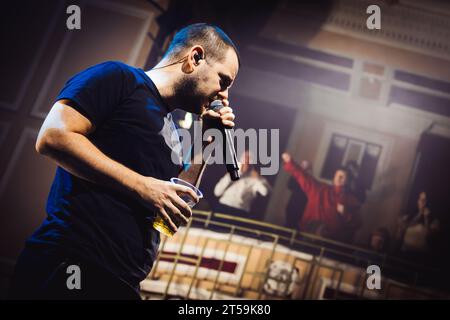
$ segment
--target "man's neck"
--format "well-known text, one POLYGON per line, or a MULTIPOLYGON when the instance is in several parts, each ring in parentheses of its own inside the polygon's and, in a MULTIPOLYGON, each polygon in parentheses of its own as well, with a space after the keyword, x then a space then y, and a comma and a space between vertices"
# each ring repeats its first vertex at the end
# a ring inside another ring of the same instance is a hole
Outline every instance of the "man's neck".
POLYGON ((175 110, 178 102, 176 101, 175 94, 174 86, 175 80, 173 76, 173 71, 169 67, 166 69, 151 69, 145 72, 152 81, 156 87, 161 97, 164 101, 171 111, 175 110))

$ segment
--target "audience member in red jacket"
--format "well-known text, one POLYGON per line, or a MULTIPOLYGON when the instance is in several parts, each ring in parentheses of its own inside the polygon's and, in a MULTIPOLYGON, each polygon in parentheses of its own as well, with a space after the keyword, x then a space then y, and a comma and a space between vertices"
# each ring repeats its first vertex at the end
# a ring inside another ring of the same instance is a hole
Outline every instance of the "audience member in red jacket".
POLYGON ((346 184, 348 180, 348 173, 343 169, 336 170, 332 185, 320 182, 306 172, 299 166, 292 161, 290 154, 284 152, 281 157, 284 162, 284 169, 293 176, 307 195, 308 201, 300 223, 300 231, 317 233, 315 232, 320 229, 321 235, 343 241, 350 241, 356 228, 359 223, 357 214, 360 204, 355 196, 350 193, 346 188, 346 184))

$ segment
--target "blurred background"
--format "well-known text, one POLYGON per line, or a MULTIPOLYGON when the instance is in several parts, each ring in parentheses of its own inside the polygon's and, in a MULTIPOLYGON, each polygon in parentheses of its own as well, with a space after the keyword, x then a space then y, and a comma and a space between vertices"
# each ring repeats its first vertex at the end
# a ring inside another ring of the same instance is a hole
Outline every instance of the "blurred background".
MULTIPOLYGON (((191 1, 169 0, 53 1, 45 0, 2 4, 1 34, 0 153, 0 298, 4 295, 15 261, 26 239, 45 217, 45 204, 56 166, 35 152, 34 146, 38 131, 57 94, 69 77, 89 66, 108 60, 119 60, 148 71, 160 59, 175 32, 190 22, 209 22, 219 26, 237 43, 243 63, 230 93, 230 103, 237 114, 237 128, 280 129, 280 152, 289 151, 296 163, 303 163, 311 176, 323 183, 331 183, 336 169, 346 167, 351 173, 351 190, 361 204, 357 212, 359 222, 345 242, 329 238, 316 229, 305 232, 297 227, 308 199, 302 189, 281 166, 278 174, 264 177, 266 190, 253 201, 247 215, 220 210, 219 197, 213 190, 226 172, 224 166, 213 165, 207 169, 201 188, 205 194, 192 225, 175 237, 163 241, 160 258, 143 286, 143 297, 296 299, 357 298, 449 298, 450 282, 444 273, 450 265, 450 188, 450 1, 384 0, 296 1, 290 0, 256 1, 191 1), (373 264, 381 266, 383 281, 382 290, 368 291, 366 266, 373 264), (76 3, 81 9, 81 30, 68 30, 66 7, 76 3), (381 8, 381 30, 368 30, 366 8, 373 3, 381 8)), ((177 111, 178 125, 189 128, 190 115, 177 111)))

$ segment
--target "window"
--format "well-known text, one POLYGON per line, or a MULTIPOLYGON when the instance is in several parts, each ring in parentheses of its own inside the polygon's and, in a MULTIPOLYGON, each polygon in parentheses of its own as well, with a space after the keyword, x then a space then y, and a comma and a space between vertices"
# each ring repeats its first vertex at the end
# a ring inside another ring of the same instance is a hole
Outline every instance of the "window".
POLYGON ((340 167, 348 167, 352 166, 356 168, 355 177, 358 185, 367 190, 371 188, 382 148, 380 145, 367 142, 362 140, 349 137, 338 134, 333 134, 324 164, 322 168, 321 178, 332 180, 336 169, 340 167))
POLYGON ((358 94, 359 96, 367 99, 376 100, 380 99, 384 79, 385 69, 383 66, 367 62, 363 62, 362 71, 359 83, 358 94))

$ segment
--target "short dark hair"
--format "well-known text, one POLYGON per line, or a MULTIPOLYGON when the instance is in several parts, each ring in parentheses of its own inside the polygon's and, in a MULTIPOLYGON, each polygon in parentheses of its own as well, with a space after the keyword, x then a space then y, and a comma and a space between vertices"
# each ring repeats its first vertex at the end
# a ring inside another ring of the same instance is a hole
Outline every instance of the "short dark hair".
POLYGON ((224 57, 225 49, 232 48, 235 52, 237 56, 239 65, 240 67, 240 55, 235 45, 225 32, 217 26, 205 23, 197 23, 186 26, 177 32, 171 42, 164 56, 170 59, 176 59, 181 58, 182 52, 186 49, 191 47, 197 44, 203 47, 207 56, 204 58, 211 58, 217 61, 223 61, 224 57))

